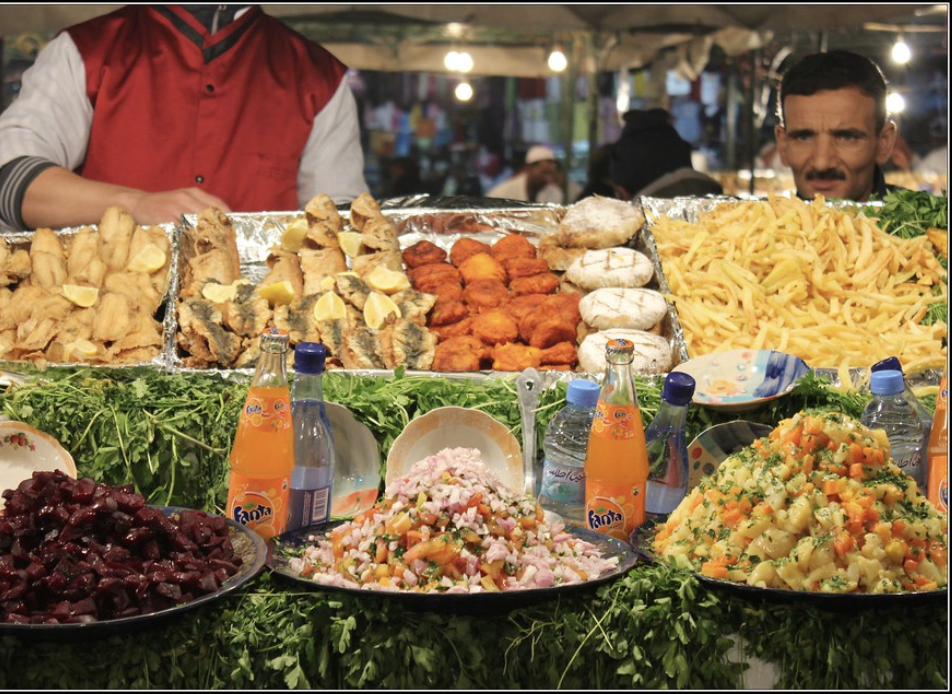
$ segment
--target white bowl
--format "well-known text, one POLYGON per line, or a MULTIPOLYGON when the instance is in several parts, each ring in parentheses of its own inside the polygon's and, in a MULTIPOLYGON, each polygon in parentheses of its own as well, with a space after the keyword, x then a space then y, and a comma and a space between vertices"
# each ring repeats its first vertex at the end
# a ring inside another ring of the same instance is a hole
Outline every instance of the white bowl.
POLYGON ((325 407, 334 437, 335 459, 333 490, 331 513, 332 517, 353 516, 373 506, 377 498, 380 475, 380 456, 377 442, 369 428, 357 420, 349 409, 336 403, 326 402, 325 407))
POLYGON ((415 463, 446 448, 477 448, 480 452, 483 463, 498 476, 501 482, 512 491, 521 492, 524 485, 524 473, 521 447, 507 427, 488 414, 478 410, 456 407, 445 407, 436 409, 410 422, 406 429, 394 441, 387 459, 386 484, 388 488, 394 480, 406 475, 415 463))
MULTIPOLYGON (((76 466, 71 456, 55 438, 22 422, 12 421, 0 422, 0 492, 9 489, 16 489, 23 480, 31 478, 33 472, 59 470, 74 478, 77 474, 76 466)), ((0 496, 0 509, 4 506, 5 500, 0 496)))

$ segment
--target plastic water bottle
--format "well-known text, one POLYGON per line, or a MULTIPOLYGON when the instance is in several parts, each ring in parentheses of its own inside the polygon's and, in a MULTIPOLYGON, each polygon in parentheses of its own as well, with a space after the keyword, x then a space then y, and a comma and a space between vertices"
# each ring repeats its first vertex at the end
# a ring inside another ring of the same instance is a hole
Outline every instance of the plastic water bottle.
POLYGON ((915 409, 903 396, 904 380, 901 371, 887 370, 872 373, 870 385, 873 397, 863 414, 862 421, 868 428, 885 430, 889 441, 891 456, 895 464, 904 472, 915 480, 920 490, 925 490, 927 485, 927 464, 922 457, 924 437, 924 428, 915 409))
POLYGON ((544 510, 556 513, 570 523, 582 525, 584 521, 585 493, 585 476, 584 467, 591 427, 600 390, 596 383, 583 380, 572 380, 568 386, 566 399, 567 405, 549 422, 543 444, 544 455, 542 480, 539 500, 544 510))
MULTIPOLYGON (((922 452, 922 456, 923 460, 927 460, 927 450, 933 421, 933 417, 918 399, 909 387, 904 381, 904 386, 903 395, 910 404, 914 407, 923 425, 924 431, 924 446, 922 452)), ((873 365, 869 370, 873 373, 888 370, 895 370, 903 373, 900 361, 897 357, 890 357, 873 365)))
POLYGON ((295 352, 295 375, 291 392, 291 401, 294 442, 294 466, 291 474, 289 503, 290 515, 287 529, 292 530, 326 523, 330 515, 334 462, 334 445, 323 397, 322 382, 327 348, 317 343, 304 342, 297 345, 295 352))
POLYGON ((666 378, 662 391, 662 402, 656 415, 645 432, 649 471, 646 492, 646 512, 650 514, 670 514, 687 493, 688 469, 687 446, 685 434, 685 427, 689 406, 695 390, 695 379, 686 373, 672 372, 666 378))

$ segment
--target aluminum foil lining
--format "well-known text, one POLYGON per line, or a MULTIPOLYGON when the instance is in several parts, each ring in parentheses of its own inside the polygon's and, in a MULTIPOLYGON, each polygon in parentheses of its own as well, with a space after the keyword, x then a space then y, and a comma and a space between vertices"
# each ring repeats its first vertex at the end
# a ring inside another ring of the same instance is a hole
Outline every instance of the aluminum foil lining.
MULTIPOLYGON (((738 202, 738 198, 726 196, 707 196, 703 197, 676 197, 671 199, 647 197, 640 198, 646 220, 644 230, 645 235, 653 239, 651 232, 661 215, 673 220, 682 220, 695 225, 703 213, 709 212, 722 203, 738 202)), ((924 386, 938 386, 943 371, 936 369, 928 369, 907 376, 907 384, 912 388, 924 386)), ((868 391, 870 367, 851 367, 849 371, 853 387, 868 391)), ((861 203, 846 201, 833 201, 826 203, 833 209, 858 209, 879 210, 884 204, 880 201, 861 203)), ((831 380, 834 386, 841 387, 839 371, 833 368, 814 368, 814 372, 831 380)), ((663 281, 664 276, 660 264, 660 256, 655 245, 652 259, 658 259, 657 275, 663 281)), ((686 344, 682 331, 679 336, 682 345, 686 344)), ((764 200, 764 198, 747 198, 751 200, 764 200)), ((685 346, 684 360, 688 359, 685 346)), ((679 322, 676 327, 680 330, 679 322)))
MULTIPOLYGON (((454 243, 461 238, 471 238, 491 245, 509 233, 518 233, 535 242, 545 234, 555 232, 568 207, 549 204, 529 204, 498 207, 500 201, 484 200, 483 204, 494 203, 492 207, 465 207, 479 199, 467 198, 437 198, 444 208, 406 206, 402 198, 394 206, 389 200, 381 203, 381 212, 396 226, 401 250, 405 249, 422 240, 427 240, 449 253, 454 243)), ((257 213, 233 213, 228 215, 235 230, 242 277, 259 284, 269 272, 265 264, 270 248, 279 243, 281 230, 303 215, 301 211, 277 211, 257 213)), ((661 323, 661 334, 668 342, 673 355, 673 366, 687 360, 687 352, 674 304, 668 303, 668 310, 661 323)), ((654 240, 650 235, 638 232, 627 245, 649 257, 655 268, 655 275, 646 287, 662 292, 670 291, 663 277, 654 240)), ((177 316, 172 310, 175 326, 168 342, 168 362, 177 370, 181 370, 181 355, 176 344, 177 316)), ((186 215, 177 230, 176 246, 180 235, 197 224, 197 215, 186 215)), ((168 304, 175 307, 180 289, 178 272, 171 283, 168 304)), ((482 371, 476 373, 484 376, 515 373, 482 371)), ((347 214, 342 210, 346 230, 351 230, 347 214)), ((347 257, 348 268, 352 267, 352 259, 347 257)), ((433 372, 443 376, 451 376, 445 372, 433 372)), ((417 200, 422 196, 412 196, 409 200, 417 200)), ((568 372, 577 376, 581 372, 568 372)))
MULTIPOLYGON (((163 328, 163 346, 151 361, 120 364, 91 364, 71 362, 60 363, 56 362, 47 362, 47 368, 87 366, 91 368, 119 368, 130 369, 147 367, 153 369, 170 370, 169 349, 170 340, 174 343, 175 317, 172 308, 173 304, 169 297, 177 283, 179 261, 178 224, 168 223, 148 226, 161 228, 170 242, 169 289, 166 299, 160 306, 161 321, 163 328)), ((22 249, 29 250, 33 241, 34 232, 3 232, 0 236, 6 241, 12 250, 22 249)), ((60 239, 70 239, 84 229, 91 228, 98 231, 98 225, 82 225, 84 226, 63 228, 54 232, 60 239)), ((15 374, 20 367, 34 363, 4 360, 0 356, 0 364, 15 374)))

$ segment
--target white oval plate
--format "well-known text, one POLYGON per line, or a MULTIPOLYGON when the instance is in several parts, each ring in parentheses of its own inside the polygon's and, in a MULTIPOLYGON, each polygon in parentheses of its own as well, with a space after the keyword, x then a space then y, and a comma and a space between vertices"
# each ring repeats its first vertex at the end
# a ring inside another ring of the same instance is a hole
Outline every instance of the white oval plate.
MULTIPOLYGON (((57 439, 22 422, 12 421, 0 422, 0 492, 9 489, 16 489, 23 480, 31 478, 33 472, 59 469, 73 478, 77 476, 76 466, 69 452, 64 449, 57 439)), ((6 501, 0 496, 0 510, 6 501)))
POLYGON ((713 409, 727 411, 740 411, 753 409, 762 403, 782 396, 790 392, 799 380, 810 370, 807 364, 798 357, 771 350, 738 349, 694 358, 677 366, 672 370, 689 374, 696 380, 696 387, 692 402, 713 409))
POLYGON ((522 491, 524 484, 524 471, 520 444, 507 427, 487 413, 478 410, 456 407, 442 407, 434 410, 410 422, 406 429, 395 439, 387 458, 386 485, 407 474, 415 463, 446 448, 474 448, 479 449, 483 463, 497 475, 502 483, 513 491, 522 491))
POLYGON ((377 442, 369 428, 357 420, 349 409, 337 403, 326 402, 325 407, 334 437, 335 460, 331 517, 346 517, 353 516, 373 506, 377 498, 380 476, 380 457, 377 442))

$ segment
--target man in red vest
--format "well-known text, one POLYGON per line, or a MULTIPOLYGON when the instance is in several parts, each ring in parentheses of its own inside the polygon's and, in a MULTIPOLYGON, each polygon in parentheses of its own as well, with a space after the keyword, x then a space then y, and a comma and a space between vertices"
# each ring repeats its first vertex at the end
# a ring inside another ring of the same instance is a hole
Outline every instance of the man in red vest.
POLYGON ((0 116, 0 221, 13 228, 64 227, 98 222, 107 206, 122 205, 141 224, 171 222, 184 213, 197 213, 214 204, 224 211, 271 211, 299 209, 316 194, 325 193, 340 204, 366 190, 355 100, 346 82, 346 67, 328 52, 254 6, 131 6, 68 28, 48 44, 24 76, 20 97, 0 116))

